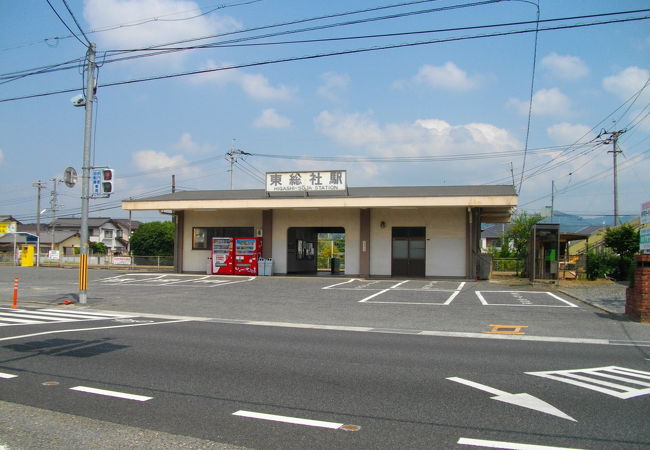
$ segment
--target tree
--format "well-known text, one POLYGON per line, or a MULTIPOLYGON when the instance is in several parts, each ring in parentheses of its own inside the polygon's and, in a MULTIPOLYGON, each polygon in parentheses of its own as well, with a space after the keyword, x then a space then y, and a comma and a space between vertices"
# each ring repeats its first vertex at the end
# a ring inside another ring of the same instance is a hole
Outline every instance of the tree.
POLYGON ((539 214, 529 215, 525 212, 521 212, 515 219, 512 226, 502 237, 502 242, 511 242, 514 255, 520 260, 525 259, 528 253, 528 243, 531 233, 532 227, 543 219, 539 214))
POLYGON ((607 229, 604 238, 604 245, 612 250, 620 256, 626 258, 632 258, 634 254, 638 252, 639 248, 639 231, 635 230, 633 226, 628 224, 626 224, 621 226, 607 229))
POLYGON ((104 255, 107 253, 107 249, 106 245, 102 242, 90 242, 89 246, 92 253, 93 254, 100 254, 104 255))
POLYGON ((149 222, 140 225, 133 233, 130 240, 131 253, 140 256, 172 256, 173 254, 175 235, 175 225, 171 222, 149 222))

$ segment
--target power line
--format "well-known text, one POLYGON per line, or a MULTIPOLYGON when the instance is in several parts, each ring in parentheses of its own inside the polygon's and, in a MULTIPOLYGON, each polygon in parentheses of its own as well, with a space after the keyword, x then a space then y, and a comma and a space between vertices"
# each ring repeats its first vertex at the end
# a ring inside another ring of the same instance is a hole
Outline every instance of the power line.
POLYGON ((89 45, 91 45, 90 41, 81 27, 75 16, 69 6, 67 2, 67 0, 61 0, 68 11, 74 22, 88 44, 89 45))
POLYGON ((50 0, 46 0, 46 1, 52 10, 59 19, 63 24, 70 32, 82 45, 86 46, 86 42, 85 44, 72 30, 63 19, 51 3, 50 0))

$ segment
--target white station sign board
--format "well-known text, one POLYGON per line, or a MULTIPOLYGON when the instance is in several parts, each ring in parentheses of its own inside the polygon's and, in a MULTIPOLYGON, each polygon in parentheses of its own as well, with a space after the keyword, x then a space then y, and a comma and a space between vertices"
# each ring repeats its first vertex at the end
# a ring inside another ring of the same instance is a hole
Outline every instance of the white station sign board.
MULTIPOLYGON (((640 251, 650 252, 650 227, 640 228, 640 251)), ((643 226, 644 225, 650 224, 650 202, 646 202, 642 204, 640 220, 640 224, 643 226)))
POLYGON ((329 191, 345 191, 347 188, 347 176, 345 170, 337 170, 333 171, 319 171, 297 172, 266 172, 266 191, 270 192, 329 191))

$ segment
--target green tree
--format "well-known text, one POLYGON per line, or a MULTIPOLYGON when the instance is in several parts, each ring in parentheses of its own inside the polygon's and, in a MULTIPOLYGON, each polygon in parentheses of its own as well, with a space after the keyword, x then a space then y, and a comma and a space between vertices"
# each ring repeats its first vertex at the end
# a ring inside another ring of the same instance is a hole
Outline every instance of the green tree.
POLYGON ((90 242, 89 246, 92 253, 93 254, 100 254, 104 255, 107 253, 107 249, 106 245, 102 242, 90 242))
POLYGON ((502 237, 502 241, 512 243, 512 251, 519 260, 524 260, 528 253, 528 244, 531 234, 532 227, 543 219, 539 214, 528 215, 525 211, 516 216, 512 226, 502 237))
POLYGON ((175 236, 175 225, 171 222, 148 222, 140 225, 133 233, 130 240, 130 246, 132 254, 140 256, 172 256, 173 252, 175 236))
POLYGON ((632 225, 626 224, 621 226, 607 229, 603 241, 605 246, 611 249, 621 257, 630 258, 639 251, 639 232, 632 225))

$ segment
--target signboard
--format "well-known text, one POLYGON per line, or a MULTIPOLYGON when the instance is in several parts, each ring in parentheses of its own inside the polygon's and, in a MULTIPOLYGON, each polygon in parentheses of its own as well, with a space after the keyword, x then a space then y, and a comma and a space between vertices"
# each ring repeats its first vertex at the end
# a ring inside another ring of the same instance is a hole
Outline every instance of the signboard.
POLYGON ((650 202, 646 202, 642 204, 640 220, 640 224, 642 225, 646 224, 650 224, 650 202))
POLYGON ((17 229, 16 224, 16 222, 0 222, 0 234, 5 233, 16 233, 17 229))
POLYGON ((60 259, 60 255, 58 250, 50 250, 48 253, 48 258, 51 260, 58 260, 60 259))
POLYGON ((112 264, 119 265, 131 265, 131 257, 127 256, 113 256, 112 259, 112 264))
POLYGON ((643 251, 650 251, 650 228, 642 228, 640 231, 640 250, 643 251))
POLYGON ((266 172, 266 191, 270 192, 333 191, 345 191, 347 188, 347 178, 345 169, 336 171, 320 171, 298 172, 266 172))
POLYGON ((95 168, 91 170, 91 175, 90 179, 91 185, 91 194, 90 192, 91 197, 97 197, 102 196, 102 169, 95 168))

